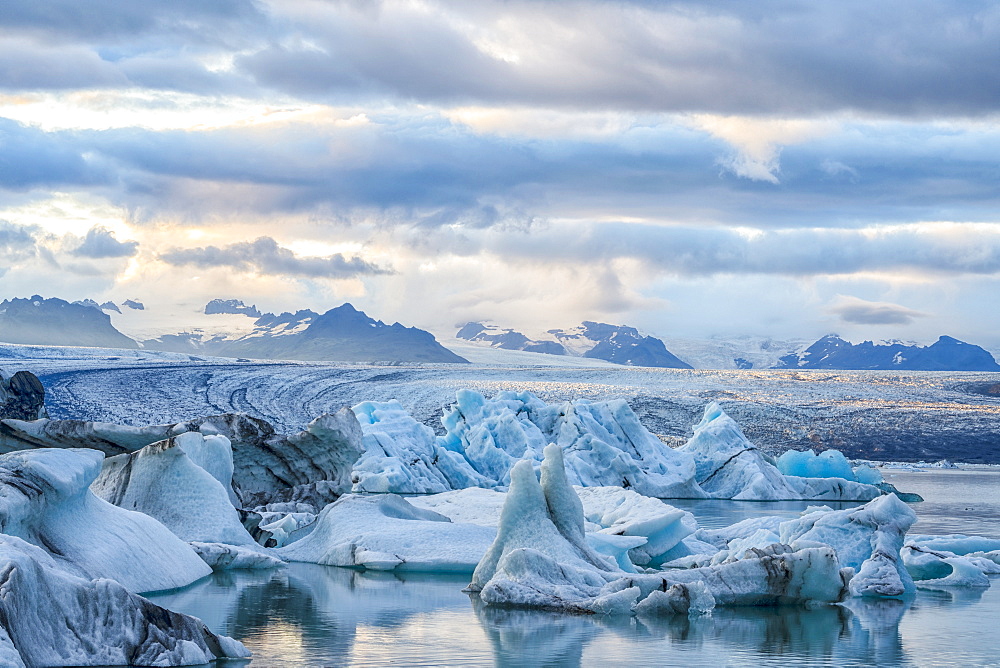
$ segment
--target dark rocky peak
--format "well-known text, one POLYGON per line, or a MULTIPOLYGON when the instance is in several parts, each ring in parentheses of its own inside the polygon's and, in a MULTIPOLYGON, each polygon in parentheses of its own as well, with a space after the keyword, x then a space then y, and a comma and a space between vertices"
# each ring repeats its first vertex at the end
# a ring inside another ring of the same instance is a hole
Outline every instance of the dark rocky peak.
POLYGON ((219 314, 237 314, 255 318, 260 318, 263 314, 257 309, 256 305, 247 306, 243 301, 235 299, 212 299, 205 307, 204 312, 206 315, 219 314))
POLYGON ((144 304, 137 300, 130 299, 126 299, 121 305, 130 308, 134 310, 145 310, 144 304))

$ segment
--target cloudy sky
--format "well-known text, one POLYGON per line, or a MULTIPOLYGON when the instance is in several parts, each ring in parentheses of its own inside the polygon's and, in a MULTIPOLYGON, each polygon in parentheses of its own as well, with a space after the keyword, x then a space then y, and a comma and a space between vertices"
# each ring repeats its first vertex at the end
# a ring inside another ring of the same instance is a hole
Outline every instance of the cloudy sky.
POLYGON ((941 333, 1000 349, 1000 6, 992 2, 737 2, 200 0, 3 0, 0 23, 0 295, 108 299, 136 298, 182 322, 212 297, 239 298, 268 310, 327 309, 349 300, 375 317, 452 334, 455 325, 480 318, 531 332, 593 320, 629 324, 664 337, 751 334, 809 338, 836 331, 851 339, 892 338, 931 342, 941 333))

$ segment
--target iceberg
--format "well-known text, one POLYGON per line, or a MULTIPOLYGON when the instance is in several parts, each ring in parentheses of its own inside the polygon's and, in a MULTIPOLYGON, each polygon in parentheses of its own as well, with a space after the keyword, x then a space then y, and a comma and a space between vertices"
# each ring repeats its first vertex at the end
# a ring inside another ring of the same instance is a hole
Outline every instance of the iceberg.
MULTIPOLYGON (((682 540, 695 532, 697 526, 692 514, 675 508, 658 499, 643 496, 633 491, 617 487, 587 487, 573 486, 582 504, 587 540, 591 547, 603 555, 615 557, 620 567, 631 572, 635 566, 659 566, 682 540)), ((504 492, 475 488, 416 497, 407 500, 413 505, 440 513, 455 522, 466 522, 496 528, 506 496, 504 492)))
POLYGON ((806 514, 801 518, 782 523, 779 532, 781 541, 788 543, 799 541, 817 542, 833 546, 842 564, 859 570, 849 584, 852 596, 896 597, 911 594, 916 590, 912 579, 902 562, 901 550, 906 532, 916 520, 915 512, 895 495, 889 494, 880 497, 859 508, 838 511, 820 510, 806 514))
POLYGON ((785 475, 812 478, 840 478, 853 481, 858 481, 853 468, 841 452, 833 449, 824 451, 817 455, 812 449, 804 451, 789 450, 783 453, 777 460, 777 468, 785 475))
POLYGON ((396 494, 365 495, 347 494, 323 509, 307 535, 274 552, 285 560, 386 571, 408 571, 450 573, 471 573, 494 538, 496 530, 479 525, 454 523, 443 515, 415 507, 396 494))
POLYGON ((496 539, 477 567, 467 591, 477 592, 484 604, 604 614, 703 614, 716 605, 762 605, 815 602, 836 603, 844 598, 852 569, 841 569, 835 550, 828 546, 807 546, 797 549, 779 544, 748 550, 746 556, 703 568, 666 570, 656 573, 630 574, 620 569, 613 560, 596 553, 581 538, 584 524, 583 507, 563 473, 562 450, 554 444, 545 448, 541 482, 537 479, 529 461, 521 460, 510 473, 511 485, 501 513, 496 539))
POLYGON ((208 663, 220 658, 246 658, 251 655, 242 644, 228 637, 214 634, 198 619, 164 609, 109 579, 88 579, 66 572, 53 556, 40 548, 14 536, 0 535, 0 663, 5 666, 176 666, 208 663))
POLYGON ((104 459, 102 471, 91 485, 91 490, 99 497, 119 507, 144 513, 156 519, 182 540, 191 543, 202 558, 214 568, 269 567, 280 565, 280 560, 267 554, 248 532, 231 500, 232 454, 229 441, 225 436, 204 436, 199 432, 187 432, 145 447, 133 453, 104 459))
POLYGON ((441 418, 447 433, 440 440, 444 449, 461 454, 477 472, 501 486, 509 484, 512 465, 522 459, 540 463, 545 446, 553 442, 563 448, 567 475, 571 483, 583 486, 615 486, 633 489, 643 495, 664 498, 705 498, 704 494, 693 480, 694 462, 664 444, 647 430, 623 399, 593 402, 583 399, 550 406, 528 392, 503 391, 488 401, 481 393, 461 389, 456 395, 456 402, 441 418))
POLYGON ((0 455, 0 532, 20 538, 43 549, 68 573, 88 579, 110 578, 134 592, 147 592, 182 587, 208 574, 212 571, 186 543, 152 517, 120 508, 97 497, 88 487, 100 474, 104 455, 97 451, 81 449, 47 449, 16 452, 0 455))
POLYGON ((352 468, 353 492, 381 492, 426 494, 477 486, 493 487, 496 483, 480 474, 458 453, 446 449, 438 445, 433 430, 415 420, 396 400, 386 402, 364 402, 355 406, 353 411, 361 426, 365 452, 352 468))
POLYGON ((695 426, 693 437, 677 451, 692 457, 696 466, 695 478, 699 486, 713 498, 743 500, 838 500, 869 501, 881 495, 882 491, 877 487, 839 478, 813 478, 784 475, 770 458, 763 453, 746 438, 738 424, 714 402, 706 407, 702 420, 695 426))
POLYGON ((1000 566, 989 559, 972 557, 959 556, 949 552, 937 551, 907 543, 902 549, 902 560, 907 570, 916 582, 918 587, 966 587, 989 588, 990 582, 987 574, 1000 574, 1000 566))
POLYGON ((289 436, 279 435, 267 421, 239 413, 209 416, 172 424, 138 427, 77 420, 0 420, 0 452, 47 448, 91 448, 112 456, 131 453, 154 443, 188 432, 200 432, 203 436, 222 435, 230 441, 233 454, 233 491, 242 507, 249 508, 274 502, 303 501, 321 507, 351 489, 351 468, 363 452, 361 428, 350 409, 344 408, 334 413, 321 415, 308 424, 305 430, 289 436))

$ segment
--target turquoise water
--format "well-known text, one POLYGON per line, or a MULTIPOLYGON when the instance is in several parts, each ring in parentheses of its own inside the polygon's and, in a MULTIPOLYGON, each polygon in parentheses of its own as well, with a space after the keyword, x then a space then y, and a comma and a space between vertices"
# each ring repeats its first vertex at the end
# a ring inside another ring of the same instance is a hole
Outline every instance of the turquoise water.
MULTIPOLYGON (((920 590, 913 600, 848 601, 845 605, 808 610, 800 608, 755 608, 717 609, 708 618, 619 619, 488 608, 461 591, 468 578, 380 574, 303 564, 292 564, 272 572, 237 571, 218 573, 183 590, 151 598, 161 605, 201 617, 213 630, 241 639, 255 654, 251 666, 585 666, 975 666, 1000 665, 1000 578, 989 590, 920 590)), ((900 473, 892 480, 899 488, 923 494, 927 502, 913 505, 921 519, 915 530, 922 533, 961 532, 1000 537, 1000 474, 994 471, 936 471, 924 473, 900 473)), ((756 514, 797 514, 807 503, 701 502, 685 503, 705 526, 722 526, 756 514)))

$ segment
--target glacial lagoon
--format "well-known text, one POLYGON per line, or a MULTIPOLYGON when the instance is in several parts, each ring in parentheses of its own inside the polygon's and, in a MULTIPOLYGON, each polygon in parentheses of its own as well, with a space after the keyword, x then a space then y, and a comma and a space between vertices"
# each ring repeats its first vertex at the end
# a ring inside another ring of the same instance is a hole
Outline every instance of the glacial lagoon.
MULTIPOLYGON (((469 577, 379 574, 306 564, 292 564, 273 571, 231 571, 218 573, 181 590, 149 597, 161 605, 202 618, 212 630, 237 638, 255 653, 250 666, 272 667, 311 666, 711 666, 734 665, 785 666, 977 666, 1000 665, 1000 579, 992 578, 991 589, 920 589, 912 600, 849 600, 844 606, 763 608, 718 608, 708 617, 616 618, 491 608, 461 591, 469 577)), ((926 500, 913 506, 919 518, 911 533, 961 533, 1000 537, 1000 469, 994 467, 963 470, 883 471, 896 487, 921 494, 926 500)), ((694 513, 702 526, 718 528, 755 515, 795 515, 813 502, 688 501, 674 503, 694 513)))

